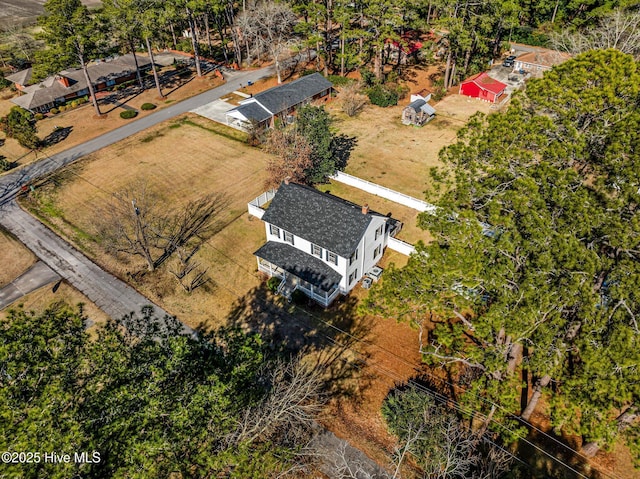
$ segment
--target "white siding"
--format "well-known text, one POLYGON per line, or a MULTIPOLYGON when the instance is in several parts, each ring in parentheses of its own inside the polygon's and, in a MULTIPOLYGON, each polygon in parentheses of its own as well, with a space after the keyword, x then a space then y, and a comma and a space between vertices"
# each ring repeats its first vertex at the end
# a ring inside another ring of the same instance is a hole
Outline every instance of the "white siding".
MULTIPOLYGON (((327 250, 323 245, 319 245, 322 249, 322 258, 312 255, 311 251, 311 242, 298 236, 294 236, 294 242, 293 247, 322 261, 336 271, 342 275, 342 280, 340 284, 340 289, 343 293, 349 291, 348 284, 348 275, 347 271, 348 265, 348 259, 337 255, 338 263, 337 265, 327 261, 327 250)), ((270 234, 270 224, 265 221, 266 235, 267 241, 277 242, 292 245, 288 242, 284 242, 284 230, 280 229, 280 237, 270 234)), ((335 251, 331 251, 332 253, 336 253, 335 251)))

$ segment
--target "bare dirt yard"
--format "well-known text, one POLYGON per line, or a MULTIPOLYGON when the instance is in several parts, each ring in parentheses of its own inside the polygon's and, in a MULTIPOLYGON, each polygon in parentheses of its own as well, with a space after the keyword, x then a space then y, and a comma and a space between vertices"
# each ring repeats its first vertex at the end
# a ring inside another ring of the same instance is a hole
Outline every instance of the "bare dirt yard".
POLYGON ((27 248, 4 229, 0 228, 0 288, 8 284, 23 273, 36 262, 36 257, 27 248))
MULTIPOLYGON (((17 162, 19 166, 28 164, 40 158, 52 155, 89 140, 133 121, 120 118, 120 113, 126 109, 135 108, 138 112, 137 118, 150 114, 157 110, 140 110, 143 103, 154 103, 158 109, 167 107, 176 102, 203 92, 222 84, 222 80, 211 73, 200 78, 175 76, 163 84, 164 99, 158 99, 156 88, 148 89, 141 93, 121 91, 121 98, 110 100, 105 99, 100 101, 101 111, 107 115, 96 119, 94 107, 89 102, 75 109, 47 117, 37 122, 37 134, 43 140, 49 139, 48 145, 38 151, 30 151, 22 147, 14 139, 6 139, 3 146, 0 141, 0 155, 11 161, 17 162), (55 131, 64 133, 61 137, 56 135, 55 131)), ((6 98, 0 101, 0 116, 7 113, 14 104, 6 98)), ((171 71, 173 67, 166 67, 164 71, 171 71)), ((0 140, 4 138, 4 133, 0 133, 0 140)))

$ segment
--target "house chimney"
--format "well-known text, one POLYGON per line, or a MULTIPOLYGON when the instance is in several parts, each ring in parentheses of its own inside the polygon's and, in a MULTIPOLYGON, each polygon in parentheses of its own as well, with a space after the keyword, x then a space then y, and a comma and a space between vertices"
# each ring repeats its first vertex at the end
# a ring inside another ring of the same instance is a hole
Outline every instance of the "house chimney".
POLYGON ((369 213, 369 208, 368 204, 366 204, 362 206, 362 214, 365 215, 369 213))
POLYGON ((68 88, 70 85, 69 79, 67 77, 63 76, 58 76, 57 79, 59 83, 63 86, 68 88))
POLYGON ((289 185, 291 178, 292 177, 288 176, 284 178, 284 183, 285 185, 289 185))

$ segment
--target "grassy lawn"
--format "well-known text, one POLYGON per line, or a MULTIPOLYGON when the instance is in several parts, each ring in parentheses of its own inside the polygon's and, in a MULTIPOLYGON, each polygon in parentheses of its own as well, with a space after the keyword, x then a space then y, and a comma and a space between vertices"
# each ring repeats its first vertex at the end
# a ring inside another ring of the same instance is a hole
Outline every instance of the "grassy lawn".
MULTIPOLYGON (((82 143, 114 129, 125 125, 132 120, 121 119, 119 115, 124 110, 120 104, 125 104, 138 110, 137 119, 169 106, 173 103, 190 97, 220 85, 222 81, 213 74, 209 74, 199 79, 195 78, 189 81, 176 77, 163 85, 163 92, 167 97, 161 100, 157 100, 157 92, 155 88, 147 90, 140 94, 126 96, 116 103, 105 104, 101 103, 101 111, 107 115, 101 118, 96 118, 94 108, 90 102, 78 108, 46 118, 37 122, 38 135, 42 140, 52 133, 56 127, 63 128, 69 128, 69 135, 64 140, 45 148, 39 152, 32 152, 22 147, 14 139, 7 139, 5 143, 0 149, 0 155, 4 156, 9 160, 18 162, 19 166, 28 164, 41 158, 55 154, 82 143), (143 103, 153 103, 158 107, 154 110, 146 111, 139 109, 143 103)), ((0 99, 0 116, 5 115, 14 104, 10 102, 8 98, 0 99)), ((0 139, 4 139, 4 133, 0 133, 0 139)))
POLYGON ((83 304, 83 311, 89 320, 89 326, 106 322, 109 317, 92 303, 80 292, 65 282, 62 282, 54 294, 52 290, 52 285, 48 285, 26 295, 14 303, 9 308, 0 311, 0 318, 7 318, 8 309, 22 307, 28 311, 42 311, 54 304, 65 303, 74 307, 81 303, 83 304))
POLYGON ((4 229, 0 228, 0 288, 14 280, 34 264, 37 260, 33 253, 29 250, 4 229))
POLYGON ((402 105, 385 109, 369 105, 358 117, 350 118, 340 111, 339 101, 330 103, 327 108, 336 118, 335 126, 340 132, 357 137, 357 145, 352 154, 345 172, 423 200, 427 184, 429 171, 432 167, 441 165, 438 154, 441 148, 454 142, 458 131, 466 122, 471 115, 478 111, 489 112, 490 104, 478 101, 471 101, 458 95, 452 95, 435 106, 437 113, 436 118, 420 128, 401 124, 402 105))
POLYGON ((130 282, 144 294, 181 318, 188 319, 191 326, 225 318, 234 299, 259 284, 253 252, 264 242, 264 227, 260 221, 250 221, 246 212, 246 203, 263 192, 267 155, 239 140, 243 137, 236 131, 194 115, 187 115, 134 136, 93 154, 61 172, 37 189, 32 197, 23 203, 104 267, 130 282), (167 208, 171 209, 208 193, 223 193, 228 206, 217 219, 224 228, 207 242, 196 255, 196 260, 208 269, 211 282, 190 294, 186 293, 168 271, 171 260, 152 273, 145 272, 143 263, 136 258, 116 258, 106 253, 95 240, 99 206, 114 193, 142 183, 156 193, 167 208))

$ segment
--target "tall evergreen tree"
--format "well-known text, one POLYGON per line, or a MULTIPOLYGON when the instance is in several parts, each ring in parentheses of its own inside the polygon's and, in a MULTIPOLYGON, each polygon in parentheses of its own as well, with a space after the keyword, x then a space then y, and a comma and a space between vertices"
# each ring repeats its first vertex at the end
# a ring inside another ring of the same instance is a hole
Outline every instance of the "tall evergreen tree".
POLYGON ((485 412, 492 401, 504 406, 497 414, 521 413, 528 419, 541 395, 550 394, 551 420, 559 428, 582 435, 590 453, 622 433, 633 444, 637 443, 636 407, 640 398, 640 349, 637 319, 640 309, 637 287, 640 270, 640 214, 639 95, 640 69, 632 57, 613 50, 588 52, 556 68, 539 80, 531 80, 524 95, 514 101, 506 113, 475 117, 460 133, 460 141, 440 152, 445 167, 434 172, 432 197, 440 207, 435 215, 421 214, 419 224, 435 238, 430 245, 420 245, 405 268, 390 270, 382 286, 373 292, 368 304, 380 313, 411 321, 422 328, 420 348, 427 361, 447 367, 466 389, 465 401, 485 412), (529 386, 521 388, 522 376, 529 386))
POLYGON ((104 39, 97 22, 89 13, 88 9, 78 0, 47 0, 44 5, 45 15, 39 18, 39 23, 42 28, 41 36, 47 45, 47 49, 40 59, 55 68, 49 69, 49 73, 55 73, 60 65, 70 66, 78 64, 82 68, 90 95, 97 115, 101 114, 92 83, 88 73, 87 66, 88 62, 100 52, 100 46, 104 39))

